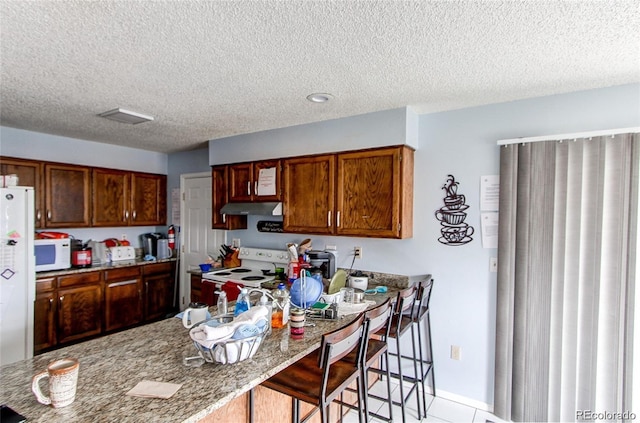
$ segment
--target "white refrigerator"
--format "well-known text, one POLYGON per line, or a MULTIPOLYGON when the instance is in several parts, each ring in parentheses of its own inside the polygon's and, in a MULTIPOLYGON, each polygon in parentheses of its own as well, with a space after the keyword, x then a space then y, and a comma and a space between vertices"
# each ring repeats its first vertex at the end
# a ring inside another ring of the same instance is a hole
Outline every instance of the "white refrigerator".
POLYGON ((12 187, 8 188, 0 188, 0 366, 33 357, 34 327, 35 275, 34 230, 34 190, 30 187, 12 187))

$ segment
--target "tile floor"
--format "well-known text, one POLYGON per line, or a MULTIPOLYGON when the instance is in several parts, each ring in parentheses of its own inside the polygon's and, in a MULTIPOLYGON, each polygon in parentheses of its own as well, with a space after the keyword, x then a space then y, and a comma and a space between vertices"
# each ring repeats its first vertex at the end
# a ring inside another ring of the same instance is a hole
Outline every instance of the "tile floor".
MULTIPOLYGON (((466 405, 442 398, 427 395, 427 416, 418 421, 417 415, 417 405, 414 394, 409 399, 406 408, 406 423, 443 422, 480 423, 494 422, 495 423, 503 423, 504 421, 486 411, 477 409, 466 405)), ((388 405, 384 402, 373 399, 369 399, 369 406, 371 411, 383 415, 387 415, 388 411, 388 405)), ((386 383, 378 382, 372 387, 371 391, 383 397, 386 393, 386 383)), ((358 423, 358 415, 356 411, 352 410, 343 419, 343 423, 358 423)), ((401 407, 393 405, 393 422, 402 422, 401 411, 401 407)), ((392 397, 395 401, 400 397, 398 384, 396 380, 391 383, 392 391, 392 397)), ((380 423, 385 421, 372 418, 370 423, 380 423)))

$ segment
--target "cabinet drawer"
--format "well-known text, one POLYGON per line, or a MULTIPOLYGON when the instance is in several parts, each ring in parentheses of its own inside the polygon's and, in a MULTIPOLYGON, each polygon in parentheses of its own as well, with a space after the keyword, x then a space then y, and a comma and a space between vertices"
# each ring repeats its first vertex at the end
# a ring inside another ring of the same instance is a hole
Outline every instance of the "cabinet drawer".
POLYGON ((56 279, 53 277, 51 278, 37 279, 36 282, 36 293, 46 292, 54 290, 56 286, 55 283, 56 279))
POLYGON ((143 271, 145 275, 147 275, 159 273, 166 273, 171 272, 173 264, 170 262, 164 262, 166 263, 161 263, 155 264, 145 265, 143 271))
POLYGON ((97 272, 92 272, 82 273, 73 275, 58 277, 59 287, 65 287, 84 284, 100 282, 101 277, 100 272, 96 271, 97 272))
POLYGON ((131 267, 127 267, 109 270, 105 271, 105 281, 107 281, 128 278, 135 278, 141 275, 141 270, 139 266, 133 266, 131 267))

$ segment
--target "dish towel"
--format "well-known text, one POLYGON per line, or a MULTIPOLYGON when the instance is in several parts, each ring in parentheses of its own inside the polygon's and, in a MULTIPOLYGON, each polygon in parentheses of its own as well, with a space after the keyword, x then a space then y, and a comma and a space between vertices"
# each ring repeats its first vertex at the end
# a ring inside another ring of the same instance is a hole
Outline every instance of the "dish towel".
POLYGON ((261 320, 265 322, 268 315, 268 308, 265 306, 256 306, 237 316, 233 321, 215 326, 211 326, 207 324, 203 324, 195 327, 190 330, 190 338, 206 348, 211 348, 217 343, 230 339, 239 327, 247 325, 260 326, 265 327, 261 320))
POLYGON ((147 398, 156 398, 167 399, 172 396, 181 388, 182 384, 178 384, 163 382, 144 380, 140 382, 133 388, 126 393, 126 395, 147 398))

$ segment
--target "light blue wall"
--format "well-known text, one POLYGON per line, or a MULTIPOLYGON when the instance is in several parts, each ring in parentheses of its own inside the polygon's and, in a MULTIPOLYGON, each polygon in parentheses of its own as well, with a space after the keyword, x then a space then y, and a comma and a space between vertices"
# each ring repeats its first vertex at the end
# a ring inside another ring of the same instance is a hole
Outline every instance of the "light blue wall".
MULTIPOLYGON (((417 143, 419 147, 415 154, 414 221, 414 238, 406 240, 394 240, 311 236, 315 249, 322 249, 326 244, 338 246, 338 266, 348 268, 352 261, 351 251, 354 246, 363 246, 363 258, 357 261, 354 268, 391 273, 411 275, 432 273, 436 283, 432 299, 432 320, 438 389, 478 404, 493 404, 496 280, 495 274, 489 272, 489 259, 497 255, 496 249, 482 249, 480 233, 479 188, 481 176, 499 174, 499 148, 495 142, 501 139, 594 130, 640 126, 640 84, 624 86, 559 95, 418 116, 417 143), (469 206, 467 222, 478 231, 471 243, 457 247, 445 246, 438 242, 440 224, 434 217, 434 212, 443 205, 443 186, 448 174, 453 174, 460 183, 459 192, 465 195, 469 206), (462 360, 455 361, 449 358, 451 344, 462 347, 462 360)), ((354 149, 379 146, 382 141, 389 140, 391 144, 402 144, 415 133, 415 118, 406 115, 403 108, 401 113, 391 112, 318 123, 308 126, 310 135, 306 135, 305 126, 234 137, 239 149, 226 142, 211 141, 211 149, 216 148, 217 163, 260 159, 300 154, 301 139, 312 139, 317 141, 305 144, 303 154, 326 152, 326 144, 334 146, 336 150, 354 149), (382 140, 379 135, 381 118, 385 118, 385 133, 382 140), (326 143, 319 143, 317 134, 327 134, 326 143), (349 127, 349 133, 340 132, 343 127, 349 127), (241 157, 241 151, 253 153, 241 157), (224 155, 227 148, 234 154, 224 155), (370 146, 367 142, 368 136, 373 140, 370 146)), ((287 242, 298 242, 308 236, 260 233, 255 230, 257 220, 278 220, 282 219, 249 216, 249 230, 229 232, 228 239, 240 238, 243 245, 276 248, 283 248, 287 242)))

